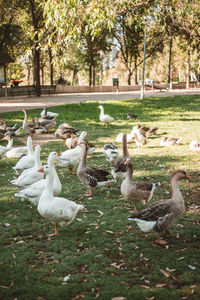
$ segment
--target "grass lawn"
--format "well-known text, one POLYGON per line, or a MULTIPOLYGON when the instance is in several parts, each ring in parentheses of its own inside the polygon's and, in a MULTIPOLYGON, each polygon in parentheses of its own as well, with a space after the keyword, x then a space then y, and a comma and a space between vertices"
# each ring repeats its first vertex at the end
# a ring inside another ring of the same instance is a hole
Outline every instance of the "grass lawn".
MULTIPOLYGON (((155 244, 156 233, 143 234, 136 225, 127 220, 130 210, 133 210, 133 204, 120 196, 120 183, 113 183, 111 188, 96 189, 92 198, 85 198, 76 201, 86 190, 76 175, 70 176, 67 169, 59 167, 57 169, 62 185, 62 191, 61 196, 83 204, 87 210, 79 212, 74 222, 68 228, 60 228, 60 235, 52 238, 48 236, 54 229, 52 224, 42 218, 34 207, 27 201, 23 202, 13 196, 18 189, 11 185, 10 181, 15 177, 12 168, 16 163, 17 159, 0 159, 0 208, 1 214, 0 233, 0 299, 27 300, 27 299, 48 300, 58 299, 71 300, 85 299, 90 300, 95 299, 110 300, 115 297, 125 297, 121 299, 200 299, 200 188, 198 176, 200 169, 200 153, 190 151, 189 145, 192 140, 200 138, 200 96, 179 96, 166 98, 150 98, 142 100, 110 101, 103 104, 105 112, 113 116, 116 121, 106 129, 99 121, 99 102, 90 102, 79 105, 72 104, 49 109, 60 114, 57 120, 58 125, 65 122, 80 130, 85 130, 89 132, 88 139, 99 147, 88 159, 88 165, 93 165, 109 170, 109 164, 103 156, 103 145, 108 142, 115 142, 116 135, 121 132, 130 133, 137 121, 125 119, 128 111, 140 117, 139 121, 142 125, 159 128, 157 135, 149 138, 142 151, 138 151, 134 143, 127 145, 134 164, 134 179, 139 180, 148 179, 152 181, 160 181, 161 185, 155 192, 151 202, 171 197, 170 180, 172 172, 178 169, 186 169, 192 178, 192 182, 180 181, 180 188, 185 200, 186 212, 171 229, 173 236, 165 238, 168 242, 168 246, 159 246, 155 244), (182 143, 171 147, 161 148, 159 142, 162 136, 182 137, 182 143), (69 275, 68 280, 64 281, 64 277, 69 275)), ((43 145, 41 153, 42 162, 46 163, 47 156, 52 151, 62 151, 66 149, 62 141, 52 141, 43 145)), ((22 124, 23 112, 1 113, 0 118, 13 123, 22 124)), ((31 110, 29 114, 29 121, 34 116, 38 116, 41 110, 31 110)), ((19 139, 15 138, 15 145, 22 143, 19 139)), ((6 141, 0 140, 1 145, 7 145, 6 141)), ((121 153, 122 147, 118 145, 121 153)))

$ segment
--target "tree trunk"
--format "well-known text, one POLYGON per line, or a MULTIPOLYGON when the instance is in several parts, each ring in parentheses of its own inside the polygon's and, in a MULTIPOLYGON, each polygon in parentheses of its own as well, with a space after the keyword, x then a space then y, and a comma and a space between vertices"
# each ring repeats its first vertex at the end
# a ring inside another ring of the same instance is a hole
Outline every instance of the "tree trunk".
POLYGON ((95 64, 93 64, 92 71, 92 85, 95 86, 96 82, 95 81, 96 77, 95 79, 96 75, 95 77, 96 73, 95 70, 96 72, 95 68, 95 64))
POLYGON ((35 49, 34 58, 34 64, 35 78, 36 90, 36 94, 39 98, 41 95, 40 78, 40 51, 36 45, 35 49))
POLYGON ((137 71, 137 56, 135 56, 134 59, 134 85, 137 85, 138 84, 137 71))
POLYGON ((172 87, 172 72, 171 68, 172 62, 172 36, 170 36, 169 47, 169 55, 168 70, 168 83, 171 91, 172 87))
POLYGON ((131 74, 130 70, 128 70, 128 85, 131 85, 131 81, 132 73, 131 74))
POLYGON ((186 89, 189 89, 190 85, 189 87, 190 81, 190 75, 189 77, 190 69, 190 52, 191 48, 190 45, 190 41, 188 41, 188 48, 187 55, 186 70, 186 89))
POLYGON ((54 77, 53 70, 52 55, 51 49, 49 49, 49 55, 50 69, 50 85, 53 86, 54 77))
POLYGON ((89 70, 89 86, 93 85, 92 84, 92 66, 90 63, 89 70))

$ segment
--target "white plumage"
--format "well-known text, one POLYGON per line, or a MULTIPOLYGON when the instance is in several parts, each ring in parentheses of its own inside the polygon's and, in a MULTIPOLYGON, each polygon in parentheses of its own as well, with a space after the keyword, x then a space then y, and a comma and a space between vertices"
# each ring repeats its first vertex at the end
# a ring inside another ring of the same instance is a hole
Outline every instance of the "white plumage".
POLYGON ((84 209, 84 206, 64 198, 58 197, 53 196, 53 182, 54 178, 52 167, 46 166, 44 166, 38 171, 43 172, 46 174, 46 184, 41 196, 37 207, 38 211, 42 217, 54 223, 55 231, 51 236, 58 235, 58 224, 62 226, 67 226, 71 223, 72 223, 75 218, 78 211, 84 209))
POLYGON ((105 123, 105 127, 107 128, 107 125, 115 121, 114 118, 109 115, 108 115, 104 113, 104 109, 102 105, 101 104, 98 108, 101 110, 99 118, 102 123, 105 123))

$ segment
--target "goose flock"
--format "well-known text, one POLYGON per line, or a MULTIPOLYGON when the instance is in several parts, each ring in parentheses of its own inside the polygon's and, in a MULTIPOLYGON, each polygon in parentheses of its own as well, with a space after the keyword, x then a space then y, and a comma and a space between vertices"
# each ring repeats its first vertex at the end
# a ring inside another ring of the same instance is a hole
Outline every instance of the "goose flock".
MULTIPOLYGON (((160 186, 160 182, 141 181, 137 182, 133 179, 134 165, 129 153, 128 147, 128 143, 134 143, 138 149, 142 149, 144 145, 148 143, 148 136, 157 134, 158 127, 151 128, 145 127, 138 123, 134 126, 129 134, 121 133, 116 137, 116 142, 122 143, 122 154, 120 155, 118 148, 113 142, 105 144, 102 153, 110 165, 110 171, 87 165, 88 156, 93 154, 97 147, 84 138, 88 135, 88 132, 82 130, 77 137, 79 130, 72 127, 67 123, 60 124, 54 133, 55 137, 63 139, 68 149, 60 153, 53 151, 47 156, 47 165, 42 165, 40 155, 42 148, 37 144, 33 150, 32 140, 36 134, 43 132, 48 132, 57 125, 58 114, 49 112, 44 108, 39 118, 33 118, 31 123, 28 122, 28 113, 23 109, 24 119, 22 126, 23 130, 29 134, 26 142, 26 146, 20 147, 13 147, 13 136, 18 135, 22 128, 17 128, 16 124, 8 126, 5 121, 0 120, 0 138, 8 139, 8 146, 0 146, 0 158, 17 158, 19 159, 13 168, 16 177, 10 183, 20 189, 15 193, 15 197, 28 201, 33 205, 37 207, 38 213, 45 219, 54 224, 54 233, 49 236, 59 235, 59 230, 58 225, 63 226, 67 226, 73 222, 78 212, 85 209, 84 205, 75 202, 59 196, 62 190, 62 185, 55 167, 68 168, 70 175, 74 175, 78 177, 80 181, 88 190, 83 196, 79 198, 95 196, 94 190, 99 187, 110 187, 113 182, 120 182, 119 192, 126 199, 132 202, 134 209, 128 217, 128 220, 136 222, 140 229, 145 232, 154 231, 158 233, 156 243, 165 246, 166 242, 160 238, 161 233, 165 232, 169 233, 169 226, 175 223, 178 218, 183 214, 185 210, 184 201, 179 186, 179 180, 184 179, 191 179, 187 172, 180 170, 175 171, 171 177, 172 196, 170 199, 157 201, 147 206, 144 210, 138 211, 137 203, 144 205, 151 200, 156 189, 160 186)), ((99 120, 107 128, 109 124, 115 122, 114 118, 104 113, 104 107, 99 105, 100 113, 99 120)), ((160 146, 167 146, 178 145, 182 138, 175 138, 167 137, 160 140, 160 146)), ((190 149, 196 151, 200 151, 200 143, 197 141, 192 141, 190 145, 190 149)), ((138 117, 129 115, 129 119, 138 117)))

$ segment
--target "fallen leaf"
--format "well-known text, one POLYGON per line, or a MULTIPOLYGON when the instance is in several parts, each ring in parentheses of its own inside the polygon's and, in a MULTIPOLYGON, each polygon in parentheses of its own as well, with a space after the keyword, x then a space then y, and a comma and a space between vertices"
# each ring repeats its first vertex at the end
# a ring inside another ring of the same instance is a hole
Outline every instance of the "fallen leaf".
POLYGON ((193 270, 197 269, 196 268, 195 266, 189 265, 188 266, 189 268, 193 270))
POLYGON ((65 282, 69 280, 71 275, 70 274, 66 276, 63 278, 64 283, 65 282))
POLYGON ((157 288, 162 288, 162 287, 166 286, 166 283, 161 284, 160 282, 160 284, 156 284, 155 288, 156 287, 157 288))
POLYGON ((122 297, 115 297, 110 300, 126 300, 128 298, 122 297))
POLYGON ((162 269, 160 269, 160 271, 165 277, 169 278, 170 276, 170 274, 166 271, 162 269))
POLYGON ((150 289, 150 287, 145 285, 139 285, 139 287, 146 289, 150 289))

